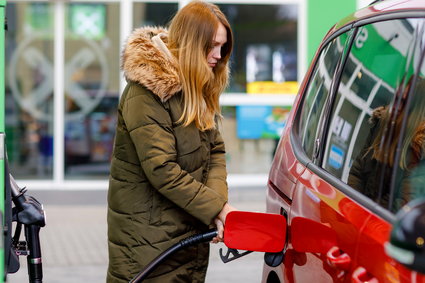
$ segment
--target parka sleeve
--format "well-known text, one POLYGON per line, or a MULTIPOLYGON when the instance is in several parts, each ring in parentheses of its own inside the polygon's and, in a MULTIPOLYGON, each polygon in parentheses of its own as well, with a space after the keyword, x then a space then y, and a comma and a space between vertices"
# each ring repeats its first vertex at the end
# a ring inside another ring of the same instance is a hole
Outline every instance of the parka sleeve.
POLYGON ((222 209, 227 200, 223 194, 199 182, 195 179, 187 172, 181 168, 177 162, 177 153, 171 120, 167 111, 162 106, 160 102, 148 95, 139 95, 133 96, 129 95, 130 98, 125 103, 123 109, 123 117, 132 140, 135 146, 141 166, 148 180, 157 191, 190 214, 199 219, 205 224, 209 225, 222 209))
POLYGON ((218 129, 214 129, 212 133, 213 135, 213 141, 211 145, 211 153, 209 170, 208 177, 206 182, 206 186, 215 189, 224 199, 228 200, 228 188, 226 178, 227 180, 227 175, 225 155, 225 147, 224 142, 220 133, 218 129))

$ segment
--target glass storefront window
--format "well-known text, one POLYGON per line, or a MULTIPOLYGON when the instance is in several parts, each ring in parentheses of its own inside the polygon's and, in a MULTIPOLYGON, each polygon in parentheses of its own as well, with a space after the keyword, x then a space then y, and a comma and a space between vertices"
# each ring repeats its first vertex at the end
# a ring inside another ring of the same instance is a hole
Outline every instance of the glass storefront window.
MULTIPOLYGON (((144 26, 167 26, 184 1, 132 1, 131 7, 122 4, 127 0, 101 1, 28 1, 8 1, 6 8, 8 27, 6 34, 6 141, 10 167, 17 179, 54 181, 64 185, 66 180, 106 180, 108 174, 116 123, 116 112, 121 88, 125 82, 120 71, 120 58, 123 45, 122 28, 133 29, 144 26), (55 25, 56 13, 63 14, 64 33, 55 25), (55 81, 55 68, 63 68, 63 81, 55 81), (120 15, 121 8, 132 10, 131 20, 120 15), (61 52, 62 44, 64 48, 63 64, 53 60, 61 52), (55 122, 63 126, 64 135, 56 132, 55 122), (64 114, 52 111, 63 102, 64 114), (60 45, 56 37, 65 38, 60 45)), ((297 84, 298 4, 269 4, 259 1, 247 4, 222 2, 218 5, 227 16, 234 31, 234 52, 231 59, 231 81, 225 94, 262 94, 273 88, 274 93, 296 94, 295 88, 285 87, 287 82, 297 84)), ((248 95, 240 95, 240 102, 223 105, 223 123, 229 174, 267 174, 277 141, 278 135, 258 131, 261 126, 274 127, 279 132, 284 124, 282 120, 290 106, 265 106, 245 105, 243 100, 248 95), (256 131, 247 130, 244 125, 251 125, 253 120, 258 127, 256 131)))
POLYGON ((159 26, 166 27, 174 15, 178 10, 178 3, 134 3, 133 8, 133 28, 136 28, 144 26, 159 26))
POLYGON ((6 142, 10 169, 14 174, 15 178, 26 179, 51 179, 53 164, 53 34, 53 4, 44 2, 40 3, 35 2, 31 3, 8 3, 6 10, 8 21, 8 31, 6 32, 5 81, 6 142))
POLYGON ((65 177, 73 179, 96 178, 104 179, 109 173, 109 164, 112 151, 116 120, 116 112, 119 95, 120 45, 119 24, 119 3, 103 3, 97 2, 88 4, 84 3, 71 3, 66 5, 65 16, 65 76, 64 80, 65 94, 65 120, 64 124, 65 140, 65 177))
POLYGON ((297 81, 297 41, 298 9, 298 5, 277 5, 219 4, 220 9, 225 13, 234 32, 234 42, 235 40, 231 69, 232 79, 227 92, 250 92, 248 85, 254 82, 264 81, 277 83, 297 81))
MULTIPOLYGON (((271 89, 273 93, 288 94, 288 86, 297 81, 297 41, 298 5, 236 4, 219 4, 220 9, 225 13, 234 32, 234 48, 231 60, 231 80, 226 93, 243 93, 259 95, 262 93, 269 94, 271 89)), ((257 106, 242 106, 223 107, 223 135, 226 145, 228 170, 230 174, 264 174, 268 173, 278 139, 284 126, 289 107, 257 106)))

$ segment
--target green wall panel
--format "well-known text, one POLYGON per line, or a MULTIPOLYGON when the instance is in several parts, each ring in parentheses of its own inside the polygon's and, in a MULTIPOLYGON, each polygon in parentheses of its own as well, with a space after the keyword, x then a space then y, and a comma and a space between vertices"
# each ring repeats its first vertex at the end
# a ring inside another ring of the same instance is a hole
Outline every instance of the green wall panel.
POLYGON ((307 0, 307 54, 308 58, 307 63, 310 63, 314 55, 317 48, 329 29, 338 21, 355 11, 357 2, 356 0, 307 0))

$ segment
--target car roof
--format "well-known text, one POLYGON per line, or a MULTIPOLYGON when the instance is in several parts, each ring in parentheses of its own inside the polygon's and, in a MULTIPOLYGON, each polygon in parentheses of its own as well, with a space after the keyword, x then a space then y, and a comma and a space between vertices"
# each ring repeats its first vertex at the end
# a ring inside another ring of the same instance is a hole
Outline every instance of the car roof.
POLYGON ((332 34, 334 31, 346 26, 354 25, 359 22, 364 20, 371 19, 378 17, 389 17, 393 18, 397 16, 398 13, 400 17, 411 16, 421 16, 425 17, 425 0, 384 0, 382 1, 375 1, 370 5, 362 9, 358 10, 350 15, 337 22, 328 34, 332 34))

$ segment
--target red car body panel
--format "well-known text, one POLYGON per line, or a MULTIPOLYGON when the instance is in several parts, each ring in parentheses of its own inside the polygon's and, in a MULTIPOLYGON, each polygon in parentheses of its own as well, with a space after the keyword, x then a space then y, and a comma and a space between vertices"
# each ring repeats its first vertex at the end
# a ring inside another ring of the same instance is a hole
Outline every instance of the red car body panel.
POLYGON ((306 170, 300 178, 291 208, 290 223, 297 219, 303 219, 303 227, 296 230, 290 229, 291 243, 295 253, 305 252, 307 256, 315 256, 315 260, 307 261, 302 265, 292 265, 293 271, 285 271, 296 274, 293 282, 327 282, 336 281, 349 282, 352 273, 357 265, 355 255, 357 242, 362 228, 366 220, 367 213, 358 205, 322 179, 313 174, 310 170, 306 170), (314 225, 306 220, 313 220, 314 225), (316 270, 314 273, 305 271, 316 270))
MULTIPOLYGON (((294 154, 290 140, 290 130, 292 127, 294 111, 291 112, 288 118, 288 123, 285 128, 282 138, 279 143, 274 157, 272 166, 269 175, 269 187, 275 188, 275 191, 283 197, 290 199, 291 201, 297 179, 303 172, 305 170, 305 166, 298 161, 294 154)), ((299 96, 297 96, 294 105, 294 109, 299 102, 299 96)))
POLYGON ((358 246, 358 257, 363 267, 373 274, 379 279, 379 282, 425 282, 425 275, 409 270, 402 265, 398 263, 393 259, 386 255, 384 248, 385 245, 388 241, 392 225, 386 221, 371 213, 369 214, 368 220, 362 231, 358 246))

